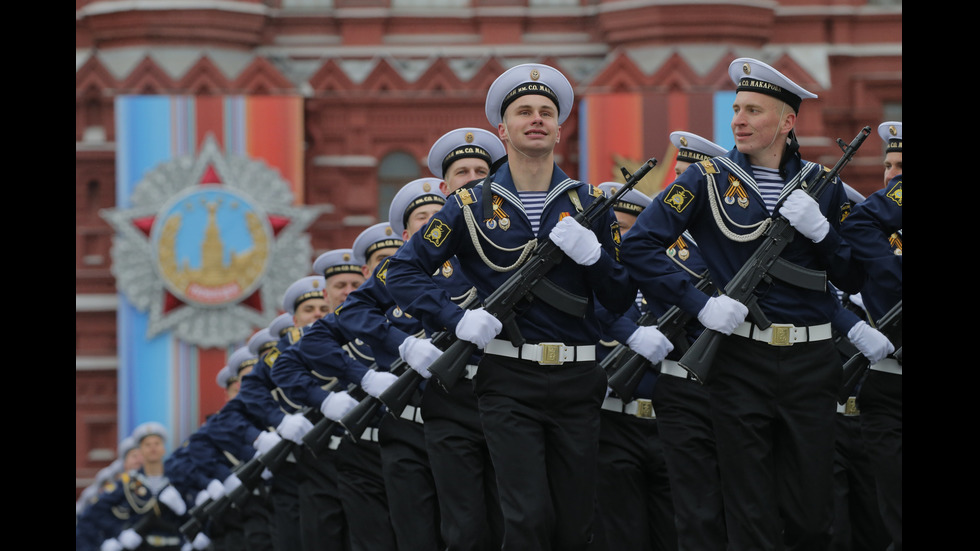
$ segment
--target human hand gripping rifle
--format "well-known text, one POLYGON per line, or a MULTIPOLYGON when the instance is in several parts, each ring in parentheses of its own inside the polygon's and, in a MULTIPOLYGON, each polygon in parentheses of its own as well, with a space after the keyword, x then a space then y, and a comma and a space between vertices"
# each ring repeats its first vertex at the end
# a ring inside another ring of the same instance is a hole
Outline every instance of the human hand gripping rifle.
MULTIPOLYGON (((653 365, 645 357, 631 350, 627 345, 620 343, 599 365, 608 375, 608 386, 625 402, 631 401, 636 388, 646 372, 653 365)), ((654 318, 651 312, 644 313, 637 321, 638 326, 656 325, 659 331, 673 344, 675 349, 682 353, 688 349, 687 333, 685 327, 695 316, 673 305, 658 318, 654 318)), ((713 294, 715 289, 706 269, 699 277, 696 288, 706 294, 713 294)))
MULTIPOLYGON (((389 413, 398 418, 410 401, 416 390, 424 379, 421 374, 411 367, 400 357, 391 365, 391 371, 397 375, 398 379, 383 392, 379 396, 380 401, 385 405, 389 413)), ((431 344, 444 351, 456 338, 450 329, 435 333, 431 338, 431 344)), ((462 309, 469 308, 476 302, 477 295, 474 288, 459 305, 462 309)))
MULTIPOLYGON (((552 241, 546 237, 539 241, 533 252, 524 263, 505 281, 503 285, 488 296, 482 305, 485 311, 496 317, 507 331, 513 345, 520 346, 524 344, 524 340, 516 329, 516 307, 533 296, 551 296, 555 294, 554 285, 545 276, 562 261, 565 253, 552 241)), ((434 381, 447 391, 452 388, 465 371, 468 360, 477 349, 476 344, 454 337, 453 341, 442 355, 428 367, 434 381)), ((657 163, 656 158, 651 158, 631 175, 626 169, 620 168, 627 180, 613 197, 600 196, 581 212, 575 214, 575 220, 589 228, 625 193, 634 187, 657 163)), ((580 317, 586 315, 587 298, 575 302, 569 312, 580 317)))
MULTIPOLYGON (((889 339, 896 349, 889 357, 894 358, 901 366, 902 362, 902 303, 900 299, 889 311, 880 318, 876 324, 876 328, 889 339)), ((847 401, 854 389, 871 366, 870 360, 861 353, 856 353, 845 362, 843 368, 842 384, 838 396, 838 403, 843 404, 847 401)))
MULTIPOLYGON (((290 440, 283 438, 265 453, 254 457, 236 467, 233 472, 241 482, 241 484, 216 500, 209 499, 187 511, 190 517, 180 528, 180 532, 191 541, 203 529, 209 519, 220 519, 232 505, 241 507, 247 497, 262 481, 262 474, 266 469, 273 474, 277 473, 298 444, 290 440)), ((329 420, 324 418, 318 408, 306 408, 302 413, 314 426, 311 433, 320 425, 329 420)))
MULTIPOLYGON (((779 214, 778 209, 766 231, 764 239, 757 249, 724 288, 724 293, 747 307, 749 311, 749 319, 764 329, 772 325, 758 305, 755 290, 763 282, 770 282, 775 278, 803 288, 815 290, 826 290, 826 273, 798 266, 779 257, 793 239, 797 232, 785 217, 779 214)), ((706 328, 691 347, 677 363, 703 383, 707 381, 716 351, 725 334, 706 328)), ((849 145, 838 138, 837 142, 844 153, 831 170, 822 172, 813 184, 802 182, 799 187, 817 200, 825 187, 834 182, 842 169, 852 158, 871 131, 871 126, 865 126, 849 145)))

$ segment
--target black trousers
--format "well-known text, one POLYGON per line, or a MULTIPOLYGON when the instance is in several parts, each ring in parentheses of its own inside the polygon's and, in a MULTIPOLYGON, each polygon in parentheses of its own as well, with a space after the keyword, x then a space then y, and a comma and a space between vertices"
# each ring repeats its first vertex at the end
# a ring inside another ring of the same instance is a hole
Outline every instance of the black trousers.
POLYGON ((656 419, 638 417, 624 413, 602 410, 601 415, 599 458, 598 515, 601 520, 601 542, 608 551, 624 549, 639 549, 659 551, 674 551, 678 549, 675 524, 675 516, 663 446, 660 438, 656 419))
POLYGON ((389 515, 387 497, 382 472, 380 448, 378 443, 361 438, 355 443, 345 436, 337 451, 338 489, 348 526, 351 547, 351 551, 395 551, 397 548, 395 536, 389 515))
POLYGON ((272 504, 274 531, 274 546, 277 551, 294 550, 302 550, 301 543, 300 512, 298 492, 303 479, 296 461, 286 461, 275 474, 270 481, 270 500, 272 504))
POLYGON ((859 396, 859 404, 861 412, 861 432, 870 456, 877 486, 878 501, 883 521, 896 551, 902 550, 902 375, 888 373, 872 370, 862 384, 859 396))
POLYGON ((424 390, 422 404, 426 447, 438 495, 441 521, 441 532, 447 551, 484 551, 499 550, 502 542, 503 523, 497 491, 496 476, 480 421, 472 380, 462 379, 447 393, 436 384, 428 384, 424 390))
MULTIPOLYGON (((424 427, 421 423, 386 414, 379 424, 379 439, 382 468, 389 512, 399 551, 436 551, 444 549, 440 533, 440 513, 436 490, 425 445, 424 427)), ((415 406, 407 406, 411 412, 415 406)))
POLYGON ((536 551, 589 549, 594 537, 595 510, 600 406, 606 390, 606 374, 593 362, 566 363, 560 366, 546 366, 531 362, 486 354, 481 361, 475 384, 482 424, 496 473, 504 526, 503 550, 536 551))
POLYGON ((708 390, 697 381, 661 374, 654 385, 652 399, 667 466, 676 518, 678 545, 679 551, 722 550, 727 546, 724 507, 714 432, 710 416, 710 402, 708 390))
POLYGON ((305 445, 300 453, 298 464, 304 479, 298 489, 302 551, 343 551, 349 548, 346 519, 340 498, 338 486, 338 476, 335 463, 336 451, 328 449, 319 450, 319 455, 314 455, 305 445))
POLYGON ((859 415, 846 415, 838 413, 836 428, 834 475, 835 479, 835 498, 833 532, 833 551, 884 551, 890 542, 879 513, 876 485, 869 454, 861 435, 861 420, 859 415))
POLYGON ((836 394, 841 378, 839 355, 831 340, 777 346, 736 336, 727 336, 720 344, 707 385, 710 393, 712 422, 715 430, 729 543, 731 550, 762 551, 780 549, 825 551, 830 545, 833 498, 834 425, 836 418, 836 394))

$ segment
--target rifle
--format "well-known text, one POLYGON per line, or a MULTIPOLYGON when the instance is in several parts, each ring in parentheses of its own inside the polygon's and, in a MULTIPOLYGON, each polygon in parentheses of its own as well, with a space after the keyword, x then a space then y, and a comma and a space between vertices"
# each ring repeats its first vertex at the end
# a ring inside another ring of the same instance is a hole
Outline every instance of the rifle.
MULTIPOLYGON (((890 356, 902 364, 902 303, 900 299, 891 309, 879 319, 875 327, 883 333, 897 349, 890 356)), ((838 403, 844 404, 862 378, 871 366, 870 360, 861 353, 856 353, 847 360, 843 367, 843 383, 839 391, 838 403)))
MULTIPOLYGON (((398 417, 410 401, 416 390, 424 379, 420 374, 409 366, 402 358, 398 358, 391 366, 391 372, 398 374, 398 379, 383 392, 379 395, 379 399, 393 416, 398 417)), ((444 351, 454 340, 454 335, 452 331, 445 330, 434 334, 431 339, 431 344, 444 351)), ((461 308, 468 308, 476 301, 476 293, 472 291, 460 305, 461 308)))
MULTIPOLYGON (((349 388, 348 393, 354 398, 358 400, 358 404, 342 417, 338 423, 346 430, 348 438, 355 442, 376 417, 377 413, 383 405, 381 401, 377 398, 369 395, 359 386, 352 384, 349 388)), ((375 362, 370 369, 377 370, 377 365, 375 362)))
MULTIPOLYGON (((624 344, 620 343, 599 365, 610 374, 607 385, 625 402, 631 401, 636 388, 647 370, 652 366, 651 362, 641 355, 631 350, 624 344)), ((695 316, 673 305, 657 319, 652 318, 653 314, 648 311, 637 320, 638 326, 656 325, 661 333, 671 341, 676 349, 682 353, 688 349, 687 338, 685 327, 695 316)), ((700 276, 696 288, 709 295, 714 293, 715 289, 706 269, 700 276)))
MULTIPOLYGON (((797 231, 784 216, 777 214, 772 218, 772 222, 765 232, 765 238, 756 250, 724 288, 724 293, 747 307, 751 320, 764 329, 772 325, 758 305, 755 290, 763 281, 770 282, 775 278, 803 288, 815 290, 826 290, 826 273, 798 266, 779 257, 794 237, 797 231)), ((706 328, 678 363, 703 383, 707 381, 709 373, 715 354, 724 334, 706 328)), ((866 125, 848 145, 838 137, 837 143, 844 153, 831 170, 822 172, 813 184, 802 182, 799 187, 817 200, 824 188, 833 182, 871 132, 871 127, 866 125)))
MULTIPOLYGON (((261 483, 263 471, 267 469, 273 474, 277 473, 297 446, 294 441, 282 439, 263 454, 254 457, 236 467, 233 472, 241 481, 240 485, 216 500, 209 499, 194 507, 189 511, 190 519, 180 527, 181 534, 191 540, 202 530, 208 518, 217 519, 222 517, 231 505, 241 506, 249 494, 261 483)), ((303 412, 304 416, 314 424, 312 432, 327 421, 318 408, 306 408, 303 412)))
MULTIPOLYGON (((545 276, 564 259, 564 252, 548 238, 540 240, 532 254, 500 287, 487 297, 483 304, 483 309, 501 321, 504 328, 515 329, 507 332, 515 346, 523 345, 524 340, 516 329, 516 307, 531 294, 539 296, 554 295, 554 286, 545 276)), ((477 349, 476 344, 454 337, 453 341, 442 355, 429 366, 433 380, 448 392, 463 374, 468 360, 477 349)), ((625 193, 634 187, 657 163, 656 158, 650 158, 632 176, 625 168, 620 167, 627 181, 613 197, 602 196, 593 201, 587 208, 575 215, 576 221, 588 228, 612 205, 625 193)), ((585 315, 583 306, 581 315, 585 315)))

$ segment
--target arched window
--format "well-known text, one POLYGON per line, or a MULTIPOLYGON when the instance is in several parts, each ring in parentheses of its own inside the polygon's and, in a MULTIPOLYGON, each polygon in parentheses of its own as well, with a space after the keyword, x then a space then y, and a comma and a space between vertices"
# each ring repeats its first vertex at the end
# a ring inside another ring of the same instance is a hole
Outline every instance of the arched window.
POLYGON ((378 195, 378 221, 388 221, 389 210, 392 200, 399 189, 409 182, 421 177, 419 163, 412 155, 404 152, 394 152, 385 156, 380 163, 378 175, 379 190, 378 195))

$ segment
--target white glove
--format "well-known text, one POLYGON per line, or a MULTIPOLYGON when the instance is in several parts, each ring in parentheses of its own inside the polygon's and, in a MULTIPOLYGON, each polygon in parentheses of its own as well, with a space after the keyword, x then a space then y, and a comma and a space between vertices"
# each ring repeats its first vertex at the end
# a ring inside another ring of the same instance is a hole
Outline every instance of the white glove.
POLYGON ((123 548, 131 550, 137 549, 144 539, 134 530, 129 528, 122 531, 116 538, 123 547, 123 548))
POLYGON ((116 538, 110 538, 104 541, 103 541, 100 547, 100 551, 122 551, 125 549, 122 545, 116 538))
POLYGON ((224 494, 224 486, 219 480, 215 479, 210 481, 206 489, 209 495, 212 500, 217 500, 221 498, 224 494))
POLYGON ((436 346, 432 344, 430 339, 421 339, 414 337, 408 337, 403 341, 398 350, 401 357, 408 365, 426 379, 430 378, 431 374, 428 368, 442 353, 436 346))
POLYGON ((729 335, 744 321, 748 314, 748 308, 739 302, 725 295, 711 297, 696 317, 705 328, 720 332, 724 334, 729 335))
POLYGON ((863 321, 858 321, 849 331, 847 336, 851 343, 873 364, 879 362, 896 349, 884 334, 863 321))
POLYGON ((360 386, 367 394, 376 398, 394 382, 398 378, 392 373, 385 371, 368 370, 362 378, 360 386))
POLYGON ((192 542, 193 549, 198 550, 204 550, 210 545, 211 541, 203 532, 199 532, 192 542))
POLYGON ((863 298, 860 293, 856 293, 858 294, 853 294, 848 296, 848 300, 852 303, 858 306, 862 309, 866 309, 863 302, 863 298))
POLYGON ((551 230, 549 237, 566 255, 579 265, 589 266, 597 262, 601 254, 601 246, 595 234, 572 217, 568 216, 558 222, 551 230))
POLYGON ((157 497, 158 501, 164 504, 179 516, 184 514, 186 511, 186 504, 176 489, 172 486, 169 485, 163 489, 157 497))
POLYGON ((191 542, 184 542, 181 547, 180 551, 193 551, 193 547, 191 542))
POLYGON ((336 392, 331 392, 324 400, 321 404, 320 408, 325 417, 333 421, 339 421, 347 413, 358 404, 358 401, 349 395, 347 391, 338 391, 336 392))
POLYGON ((639 354, 654 364, 661 362, 669 352, 673 350, 673 344, 654 326, 639 326, 631 335, 627 340, 626 344, 630 349, 639 354))
POLYGON ((455 328, 456 337, 476 344, 481 350, 495 337, 502 331, 502 323, 495 317, 487 312, 482 308, 466 310, 455 328))
POLYGON ((815 242, 821 241, 828 234, 830 226, 826 216, 821 212, 818 204, 811 196, 801 189, 796 189, 788 196, 780 208, 779 212, 799 233, 815 242))
POLYGON ((253 443, 253 447, 257 450, 260 455, 265 453, 281 441, 282 437, 277 433, 269 431, 261 431, 253 443))
MULTIPOLYGON (((210 495, 206 489, 199 491, 195 498, 195 507, 201 506, 204 503, 210 498, 210 495)), ((218 481, 213 481, 216 482, 218 481)))
POLYGON ((313 423, 302 414, 298 413, 285 415, 277 428, 277 432, 285 439, 294 442, 298 444, 302 444, 302 439, 313 427, 313 423))
POLYGON ((238 476, 234 472, 227 477, 223 483, 223 486, 225 494, 229 494, 237 488, 242 485, 242 483, 238 476))

